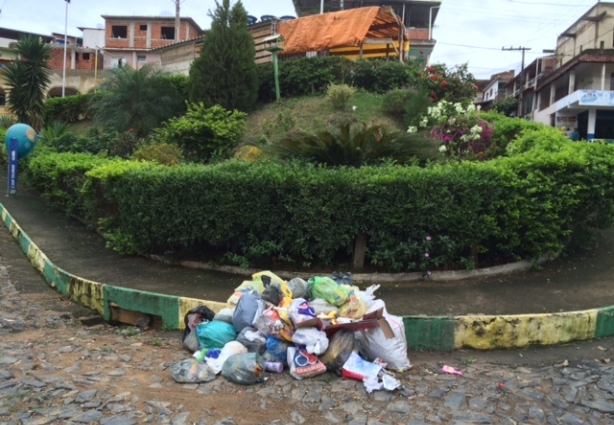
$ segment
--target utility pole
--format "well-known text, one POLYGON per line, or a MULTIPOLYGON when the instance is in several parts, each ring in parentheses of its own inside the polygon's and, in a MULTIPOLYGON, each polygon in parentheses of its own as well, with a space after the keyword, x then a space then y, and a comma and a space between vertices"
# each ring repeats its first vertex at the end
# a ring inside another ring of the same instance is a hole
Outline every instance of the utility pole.
POLYGON ((175 5, 175 41, 179 41, 181 40, 180 33, 181 26, 180 25, 180 4, 184 2, 186 0, 172 0, 175 5))
POLYGON ((519 98, 518 107, 518 111, 517 113, 519 118, 523 118, 523 102, 524 80, 524 73, 525 55, 525 51, 532 49, 524 47, 513 48, 515 47, 505 48, 503 46, 502 50, 507 51, 522 51, 522 59, 520 77, 519 75, 520 85, 519 98))

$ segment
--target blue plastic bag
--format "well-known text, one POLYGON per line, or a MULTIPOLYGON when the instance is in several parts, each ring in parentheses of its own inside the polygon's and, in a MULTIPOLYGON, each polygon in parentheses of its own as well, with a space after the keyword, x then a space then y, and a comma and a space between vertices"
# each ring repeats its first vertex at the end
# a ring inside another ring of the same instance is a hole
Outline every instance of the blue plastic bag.
POLYGON ((288 343, 290 342, 283 341, 271 336, 270 335, 267 339, 266 347, 268 352, 276 359, 283 363, 285 365, 287 365, 287 350, 292 344, 288 343))
POLYGON ((233 325, 225 322, 213 320, 213 321, 197 325, 196 329, 200 347, 203 349, 222 349, 227 343, 236 339, 237 335, 233 325))

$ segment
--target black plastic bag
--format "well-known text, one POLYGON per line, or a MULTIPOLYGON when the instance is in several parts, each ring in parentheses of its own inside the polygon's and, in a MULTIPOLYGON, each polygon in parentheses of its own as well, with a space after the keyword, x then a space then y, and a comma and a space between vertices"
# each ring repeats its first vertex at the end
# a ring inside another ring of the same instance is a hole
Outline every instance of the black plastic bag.
POLYGON ((327 350, 320 356, 320 360, 324 363, 329 371, 340 373, 341 370, 344 364, 348 359, 356 347, 356 342, 354 334, 355 333, 344 330, 340 330, 335 333, 330 340, 327 350))
POLYGON ((215 313, 210 309, 203 305, 192 309, 185 314, 184 319, 185 328, 183 333, 182 342, 184 342, 188 336, 189 333, 199 324, 206 321, 211 321, 215 318, 215 313))
POLYGON ((237 341, 244 345, 248 350, 250 352, 255 352, 262 355, 266 351, 267 345, 267 337, 254 327, 245 327, 239 334, 237 337, 237 341))

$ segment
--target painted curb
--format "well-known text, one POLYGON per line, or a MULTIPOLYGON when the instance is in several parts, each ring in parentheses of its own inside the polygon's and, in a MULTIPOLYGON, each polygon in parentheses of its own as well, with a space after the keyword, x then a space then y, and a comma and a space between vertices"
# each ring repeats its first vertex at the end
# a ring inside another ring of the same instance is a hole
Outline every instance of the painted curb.
MULTIPOLYGON (((577 340, 600 338, 614 335, 614 306, 595 309, 547 314, 504 315, 500 316, 474 315, 441 317, 421 316, 403 316, 408 348, 447 351, 466 347, 482 350, 524 347, 530 345, 555 345, 577 340)), ((1 203, 0 217, 32 264, 41 274, 48 285, 74 302, 97 311, 107 320, 111 320, 111 309, 117 307, 135 312, 159 316, 167 329, 184 329, 183 318, 186 312, 199 305, 206 305, 216 312, 229 306, 225 303, 174 296, 108 285, 80 278, 54 265, 21 228, 1 203)))

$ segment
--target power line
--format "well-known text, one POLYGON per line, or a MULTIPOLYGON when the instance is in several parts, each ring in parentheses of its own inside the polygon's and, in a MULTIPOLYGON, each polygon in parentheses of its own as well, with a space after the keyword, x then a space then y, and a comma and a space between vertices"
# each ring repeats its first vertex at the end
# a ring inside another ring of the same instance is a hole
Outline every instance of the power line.
POLYGON ((498 51, 500 50, 499 48, 495 48, 478 46, 465 45, 461 44, 449 43, 441 42, 437 41, 437 45, 438 44, 463 47, 479 49, 488 50, 494 50, 498 51))

